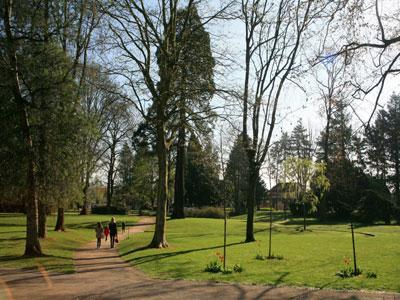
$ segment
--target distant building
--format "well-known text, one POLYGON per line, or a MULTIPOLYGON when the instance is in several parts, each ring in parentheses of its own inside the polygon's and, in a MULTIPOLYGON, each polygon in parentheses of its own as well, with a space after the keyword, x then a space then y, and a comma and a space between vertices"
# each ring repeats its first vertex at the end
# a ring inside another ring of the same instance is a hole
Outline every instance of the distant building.
POLYGON ((264 207, 269 207, 271 202, 269 201, 272 201, 272 207, 278 210, 284 210, 289 208, 289 203, 294 200, 295 200, 295 196, 296 184, 294 183, 278 183, 268 191, 267 192, 266 198, 263 204, 264 207))

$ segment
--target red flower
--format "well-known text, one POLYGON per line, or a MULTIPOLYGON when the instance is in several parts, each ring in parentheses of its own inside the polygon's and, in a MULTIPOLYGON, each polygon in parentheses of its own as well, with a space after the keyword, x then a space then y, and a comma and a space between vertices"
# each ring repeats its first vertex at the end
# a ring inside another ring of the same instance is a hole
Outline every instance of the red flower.
POLYGON ((344 264, 347 266, 350 264, 351 260, 350 258, 344 257, 344 264))

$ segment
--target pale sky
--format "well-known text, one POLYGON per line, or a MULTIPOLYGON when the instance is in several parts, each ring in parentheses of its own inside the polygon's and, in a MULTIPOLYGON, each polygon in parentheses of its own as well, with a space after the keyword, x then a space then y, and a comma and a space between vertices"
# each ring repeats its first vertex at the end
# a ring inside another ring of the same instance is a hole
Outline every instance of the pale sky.
MULTIPOLYGON (((311 75, 301 79, 298 83, 307 91, 305 92, 291 83, 287 82, 281 96, 280 107, 280 112, 285 118, 276 128, 274 132, 274 136, 279 138, 281 130, 286 131, 290 131, 296 123, 299 118, 302 118, 303 124, 314 132, 314 136, 318 135, 320 131, 323 127, 324 119, 319 113, 322 102, 320 100, 311 75)), ((244 24, 238 20, 231 20, 210 24, 207 29, 211 34, 211 38, 213 46, 218 52, 229 53, 234 59, 233 69, 227 71, 223 70, 224 76, 216 75, 216 81, 219 85, 224 87, 228 86, 243 87, 244 75, 243 69, 244 61, 244 39, 245 33, 244 24)), ((373 108, 375 101, 376 93, 372 93, 362 101, 353 101, 353 107, 364 122, 368 120, 373 108)), ((381 106, 385 104, 393 92, 400 92, 399 79, 391 75, 387 80, 379 102, 381 106)), ((400 0, 382 0, 380 7, 382 14, 389 13, 400 10, 400 0)), ((372 25, 376 25, 376 17, 370 10, 366 16, 365 21, 372 25)), ((354 115, 352 120, 354 128, 360 128, 361 122, 354 115)), ((365 38, 369 38, 372 32, 368 32, 365 38)), ((376 39, 372 35, 371 40, 376 39)), ((400 28, 400 24, 396 25, 400 28)))
MULTIPOLYGON (((218 60, 223 55, 228 55, 231 61, 222 60, 224 67, 218 66, 215 71, 215 81, 219 87, 226 89, 232 88, 239 90, 243 87, 244 77, 243 67, 244 63, 244 39, 245 35, 244 24, 238 20, 231 20, 227 21, 217 21, 208 23, 206 29, 211 33, 211 41, 215 56, 218 60)), ((279 102, 279 114, 286 117, 275 126, 273 140, 279 139, 282 131, 291 131, 298 119, 302 118, 304 125, 313 132, 314 139, 318 136, 324 125, 324 118, 319 113, 321 104, 319 100, 312 75, 303 77, 297 83, 302 86, 303 90, 291 83, 286 83, 279 102)), ((373 107, 376 95, 372 93, 363 101, 354 102, 353 107, 364 121, 368 119, 373 107)), ((387 81, 381 97, 380 104, 384 105, 393 92, 400 92, 399 82, 398 78, 390 77, 387 81)), ((219 146, 219 136, 218 129, 223 127, 225 135, 224 146, 227 151, 234 138, 227 139, 227 135, 236 133, 227 122, 221 119, 216 125, 215 142, 219 146)), ((375 31, 368 31, 377 24, 373 11, 369 10, 364 19, 355 21, 365 22, 369 24, 363 33, 363 39, 376 39, 375 31)), ((381 0, 380 10, 382 15, 400 12, 400 0, 381 0)), ((231 106, 229 111, 231 122, 237 128, 241 129, 240 106, 235 107, 231 106)), ((210 14, 213 8, 203 6, 206 1, 202 1, 199 9, 200 15, 210 14)), ((398 17, 397 21, 390 18, 390 23, 384 22, 385 27, 389 24, 394 26, 398 30, 400 26, 398 17)), ((358 128, 361 123, 354 115, 352 120, 353 128, 358 128)), ((212 102, 217 106, 221 106, 224 102, 216 96, 212 102)), ((209 0, 209 5, 217 6, 221 4, 222 0, 209 0)), ((118 58, 117 53, 107 53, 107 60, 118 58)), ((361 69, 368 76, 368 70, 361 69)), ((396 51, 400 50, 398 46, 396 51)))

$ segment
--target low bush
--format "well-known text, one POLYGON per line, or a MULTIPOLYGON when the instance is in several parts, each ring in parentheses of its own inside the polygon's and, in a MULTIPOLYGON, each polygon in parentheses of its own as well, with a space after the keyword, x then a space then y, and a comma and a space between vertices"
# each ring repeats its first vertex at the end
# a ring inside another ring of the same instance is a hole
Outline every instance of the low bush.
POLYGON ((347 257, 344 257, 343 261, 345 266, 344 268, 338 271, 335 275, 342 278, 349 278, 355 276, 361 275, 362 274, 362 270, 358 268, 354 270, 350 265, 351 265, 351 259, 347 257))
POLYGON ((123 215, 127 215, 128 213, 127 209, 126 208, 122 208, 110 206, 111 207, 103 206, 94 206, 91 210, 92 213, 95 214, 106 214, 123 215))
POLYGON ((347 267, 341 270, 336 273, 336 276, 343 278, 348 278, 360 275, 362 274, 362 270, 358 268, 357 269, 355 272, 351 267, 347 267))
POLYGON ((214 273, 218 273, 222 271, 222 265, 217 261, 213 261, 211 262, 206 266, 205 271, 206 272, 214 273))
POLYGON ((239 264, 235 264, 233 267, 233 271, 237 273, 240 273, 244 271, 244 268, 239 264))
POLYGON ((201 208, 185 208, 184 212, 186 217, 203 218, 208 218, 223 219, 224 217, 224 212, 222 208, 216 207, 203 207, 201 208))

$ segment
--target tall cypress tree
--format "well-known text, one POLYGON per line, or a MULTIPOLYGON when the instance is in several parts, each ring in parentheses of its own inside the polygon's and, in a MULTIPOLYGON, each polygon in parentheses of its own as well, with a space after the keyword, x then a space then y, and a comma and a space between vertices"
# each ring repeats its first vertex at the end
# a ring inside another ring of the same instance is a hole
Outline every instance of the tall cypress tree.
POLYGON ((211 143, 209 142, 203 147, 197 137, 193 133, 189 139, 187 155, 187 162, 185 187, 187 192, 186 195, 186 203, 191 206, 201 207, 204 206, 220 205, 219 200, 220 200, 218 187, 219 185, 219 167, 217 154, 213 151, 211 143))
POLYGON ((212 114, 210 107, 210 100, 214 92, 213 69, 215 64, 211 50, 209 33, 205 29, 199 16, 196 7, 192 6, 189 13, 186 9, 179 11, 177 17, 177 43, 179 44, 185 41, 182 45, 181 58, 178 62, 178 73, 175 84, 178 91, 178 108, 177 119, 178 133, 176 159, 173 218, 184 218, 185 174, 186 137, 188 129, 193 130, 200 134, 207 134, 208 128, 207 120, 212 114))
POLYGON ((235 141, 231 151, 229 155, 229 159, 227 163, 226 172, 226 176, 227 186, 232 187, 228 189, 230 196, 227 198, 233 199, 233 208, 235 214, 243 214, 246 212, 247 186, 246 178, 248 177, 248 161, 243 157, 246 157, 246 152, 243 146, 243 138, 239 134, 235 141))
POLYGON ((302 119, 299 119, 296 126, 294 128, 291 135, 290 140, 290 146, 291 154, 296 157, 301 158, 311 158, 312 144, 310 140, 310 136, 307 132, 307 129, 303 126, 302 119))
POLYGON ((366 131, 366 138, 368 145, 368 152, 369 164, 375 171, 377 177, 386 181, 389 185, 393 187, 396 207, 396 218, 399 223, 400 221, 400 95, 394 95, 391 96, 386 108, 379 111, 374 124, 371 129, 366 131))

